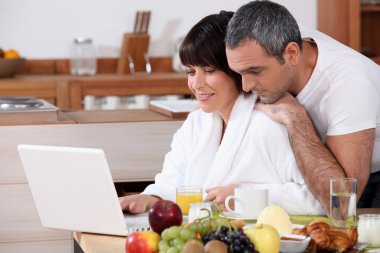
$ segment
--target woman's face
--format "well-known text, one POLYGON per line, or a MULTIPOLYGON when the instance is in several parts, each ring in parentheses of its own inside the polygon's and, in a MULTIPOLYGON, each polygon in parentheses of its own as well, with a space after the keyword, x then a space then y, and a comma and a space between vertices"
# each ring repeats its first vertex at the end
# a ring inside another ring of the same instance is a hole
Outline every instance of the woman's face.
POLYGON ((231 77, 222 71, 211 67, 188 66, 186 70, 188 77, 188 85, 191 90, 199 101, 199 107, 206 112, 219 112, 225 121, 228 119, 233 106, 239 94, 239 92, 236 87, 235 82, 231 77))

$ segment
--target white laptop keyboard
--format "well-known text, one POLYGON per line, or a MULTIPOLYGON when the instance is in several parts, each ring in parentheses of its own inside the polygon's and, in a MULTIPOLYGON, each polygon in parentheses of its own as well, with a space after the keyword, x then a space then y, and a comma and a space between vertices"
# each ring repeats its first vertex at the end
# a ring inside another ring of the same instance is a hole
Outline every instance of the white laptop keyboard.
POLYGON ((124 218, 125 220, 126 226, 128 233, 130 233, 142 231, 150 231, 151 229, 149 223, 148 217, 148 213, 145 213, 141 214, 134 214, 136 215, 130 214, 124 214, 124 218))

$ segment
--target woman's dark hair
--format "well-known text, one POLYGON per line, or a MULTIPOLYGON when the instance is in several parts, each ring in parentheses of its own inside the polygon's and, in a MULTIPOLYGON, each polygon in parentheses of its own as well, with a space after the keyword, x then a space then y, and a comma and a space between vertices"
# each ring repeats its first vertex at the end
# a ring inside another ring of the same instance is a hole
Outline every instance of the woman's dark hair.
POLYGON ((222 71, 231 77, 234 81, 239 92, 242 92, 242 80, 240 75, 229 68, 225 50, 225 42, 224 44, 227 26, 234 13, 227 11, 222 11, 218 14, 214 14, 207 16, 198 22, 197 24, 193 26, 184 39, 180 47, 179 52, 180 59, 183 65, 188 66, 200 66, 204 67, 209 66, 222 71))

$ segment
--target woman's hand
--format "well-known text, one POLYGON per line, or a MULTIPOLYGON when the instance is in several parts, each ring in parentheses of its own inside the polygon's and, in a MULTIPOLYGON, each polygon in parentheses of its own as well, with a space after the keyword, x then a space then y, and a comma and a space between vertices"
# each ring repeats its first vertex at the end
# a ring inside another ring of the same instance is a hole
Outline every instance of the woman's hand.
POLYGON ((154 196, 143 194, 133 194, 135 195, 130 195, 122 197, 119 198, 120 204, 122 209, 131 213, 141 213, 146 212, 151 208, 153 204, 159 200, 161 200, 159 198, 154 196))
POLYGON ((225 209, 226 211, 224 203, 227 196, 235 194, 234 193, 234 189, 238 186, 234 184, 230 184, 230 185, 215 187, 207 189, 206 190, 207 195, 206 200, 211 201, 212 201, 220 208, 224 211, 225 209))

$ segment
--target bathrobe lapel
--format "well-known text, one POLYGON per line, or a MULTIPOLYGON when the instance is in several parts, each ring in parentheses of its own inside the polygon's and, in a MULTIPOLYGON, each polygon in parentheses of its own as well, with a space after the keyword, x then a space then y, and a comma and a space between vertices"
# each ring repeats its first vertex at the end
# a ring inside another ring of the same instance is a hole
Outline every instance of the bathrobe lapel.
POLYGON ((253 95, 246 98, 242 95, 240 95, 234 105, 230 117, 222 142, 220 142, 222 131, 222 118, 216 113, 208 114, 206 119, 207 123, 203 126, 199 146, 198 144, 189 163, 189 169, 187 170, 189 174, 188 181, 189 185, 200 184, 199 179, 201 177, 202 184, 204 188, 225 185, 228 180, 228 176, 233 167, 234 159, 240 147, 249 126, 254 105, 257 96, 253 95))

